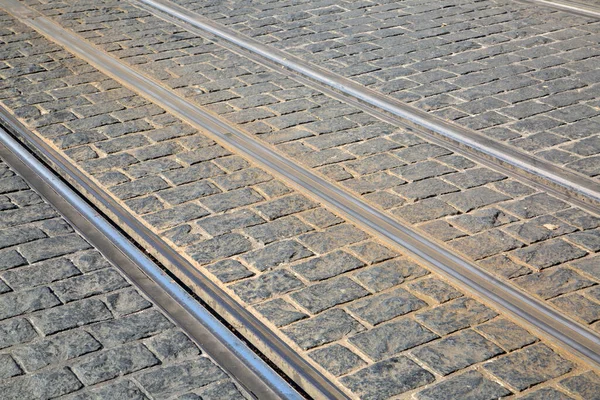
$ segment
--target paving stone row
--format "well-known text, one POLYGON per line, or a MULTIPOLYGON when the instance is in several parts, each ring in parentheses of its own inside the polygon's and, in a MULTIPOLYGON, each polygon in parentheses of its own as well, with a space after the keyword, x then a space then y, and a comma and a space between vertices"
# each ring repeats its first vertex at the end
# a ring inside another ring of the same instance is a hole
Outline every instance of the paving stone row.
POLYGON ((378 91, 463 126, 479 131, 490 138, 590 177, 600 176, 600 112, 599 107, 600 89, 597 65, 600 61, 600 24, 597 19, 569 14, 545 7, 505 0, 381 1, 269 1, 265 0, 227 1, 210 1, 176 0, 177 3, 262 42, 286 51, 378 91))
POLYGON ((107 399, 242 399, 246 398, 226 373, 199 348, 150 301, 77 232, 18 175, 0 160, 0 300, 0 391, 3 399, 10 400, 63 398, 82 400, 107 399))
MULTIPOLYGON (((57 147, 139 218, 262 320, 332 380, 349 389, 356 398, 375 399, 414 395, 418 398, 435 398, 441 393, 469 394, 466 389, 490 399, 512 393, 540 396, 549 391, 568 398, 592 390, 598 376, 563 352, 557 351, 490 308, 462 293, 410 258, 376 242, 372 237, 238 156, 227 151, 203 134, 124 88, 7 15, 1 14, 7 34, 0 36, 3 51, 11 54, 0 71, 3 102, 39 135, 57 147)), ((0 216, 0 229, 11 229, 21 216, 0 216)), ((34 257, 43 257, 53 246, 41 250, 37 244, 31 251, 34 257)), ((146 380, 148 385, 166 386, 170 380, 146 380)), ((119 343, 119 335, 107 341, 119 343)), ((97 18, 111 18, 108 13, 97 18)))
MULTIPOLYGON (((207 40, 176 27, 128 4, 109 0, 100 5, 83 2, 38 4, 37 9, 51 16, 116 57, 161 81, 189 100, 218 114, 308 167, 317 171, 371 203, 447 245, 503 279, 509 280, 528 292, 600 332, 600 307, 594 286, 600 281, 600 264, 597 253, 600 249, 600 219, 568 204, 425 140, 412 132, 392 126, 252 62, 207 40)), ((146 142, 141 135, 113 139, 99 145, 101 150, 123 163, 133 162, 133 158, 112 153, 162 139, 164 134, 154 134, 146 142)), ((148 192, 165 188, 166 183, 158 177, 146 177, 143 181, 148 192)), ((107 109, 87 105, 88 109, 103 110, 118 118, 133 118, 135 112, 126 110, 114 111, 112 105, 107 109)), ((134 173, 149 164, 166 169, 177 168, 163 160, 153 160, 128 168, 134 173)), ((208 152, 224 152, 219 146, 196 152, 200 156, 188 156, 184 161, 189 163, 203 160, 208 152)), ((62 147, 83 145, 79 135, 71 135, 59 140, 62 147)), ((155 109, 148 105, 140 108, 139 116, 155 109)), ((91 90, 89 85, 79 84, 77 91, 91 90)), ((86 133, 84 140, 99 140, 105 137, 92 137, 86 133)), ((67 150, 86 152, 87 146, 67 150)), ((214 190, 202 184, 198 191, 214 190)), ((164 144, 170 151, 175 152, 173 144, 164 144)), ((149 207, 150 200, 143 199, 143 207, 149 207)), ((124 184, 119 193, 132 185, 124 184)))

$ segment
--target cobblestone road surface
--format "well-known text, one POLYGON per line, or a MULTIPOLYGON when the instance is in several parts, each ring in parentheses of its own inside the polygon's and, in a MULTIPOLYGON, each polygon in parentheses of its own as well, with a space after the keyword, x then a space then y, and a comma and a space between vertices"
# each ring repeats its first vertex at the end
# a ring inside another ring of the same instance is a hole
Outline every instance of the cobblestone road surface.
MULTIPOLYGON (((32 129, 63 152, 131 211, 278 333, 327 376, 362 399, 414 396, 418 398, 495 398, 517 392, 531 398, 591 398, 600 378, 567 355, 555 350, 493 310, 452 287, 407 256, 378 244, 371 236, 209 139, 205 134, 175 118, 3 13, 0 96, 4 105, 32 129)), ((31 3, 106 50, 160 80, 181 94, 267 141, 371 201, 420 228, 504 276, 598 330, 599 309, 598 270, 593 255, 599 219, 543 194, 338 102, 124 3, 108 2, 31 3)))
POLYGON ((0 398, 7 400, 66 398, 76 400, 121 399, 245 399, 230 378, 160 311, 124 278, 122 274, 85 240, 19 176, 0 160, 0 398))
POLYGON ((600 91, 598 67, 600 60, 600 24, 597 19, 578 16, 544 7, 507 0, 453 0, 365 1, 309 0, 272 2, 267 0, 221 1, 175 0, 180 4, 262 42, 286 51, 378 91, 471 129, 477 130, 489 137, 590 177, 600 175, 600 91))
MULTIPOLYGON (((307 167, 320 173, 367 201, 387 211, 391 216, 414 226, 490 271, 600 332, 600 305, 588 288, 600 282, 600 270, 597 253, 600 249, 600 219, 551 196, 431 143, 415 134, 383 122, 357 109, 326 96, 274 71, 267 69, 216 44, 159 19, 126 3, 108 0, 100 4, 83 2, 38 4, 37 8, 121 60, 165 84, 190 101, 219 115, 307 167)), ((139 133, 149 128, 132 121, 125 135, 107 142, 106 138, 122 135, 102 128, 102 135, 85 135, 85 142, 106 141, 99 144, 99 150, 124 163, 134 163, 136 155, 126 158, 133 148, 148 146, 154 138, 144 139, 139 133)), ((89 119, 109 125, 115 118, 128 121, 158 111, 153 105, 143 105, 135 111, 120 110, 114 99, 98 96, 106 109, 88 105, 87 110, 104 114, 89 119)), ((98 157, 81 139, 81 133, 71 134, 73 129, 82 129, 75 123, 51 140, 70 154, 76 152, 83 157, 98 157)), ((167 150, 144 157, 142 164, 167 170, 180 167, 167 160, 181 149, 165 143, 158 147, 167 150)), ((63 91, 86 110, 85 92, 98 90, 90 86, 93 77, 71 89, 57 89, 56 93, 63 91)), ((34 97, 29 100, 5 101, 7 107, 24 106, 20 112, 39 112, 45 100, 34 97)), ((200 150, 201 156, 176 155, 180 160, 190 164, 210 158, 206 152, 221 152, 214 157, 224 155, 223 150, 200 150)), ((149 185, 145 193, 162 189, 157 181, 145 176, 140 183, 149 185)), ((142 177, 148 167, 132 165, 135 180, 142 177)), ((171 132, 157 140, 192 132, 171 132)), ((104 163, 101 159, 86 164, 104 163)))

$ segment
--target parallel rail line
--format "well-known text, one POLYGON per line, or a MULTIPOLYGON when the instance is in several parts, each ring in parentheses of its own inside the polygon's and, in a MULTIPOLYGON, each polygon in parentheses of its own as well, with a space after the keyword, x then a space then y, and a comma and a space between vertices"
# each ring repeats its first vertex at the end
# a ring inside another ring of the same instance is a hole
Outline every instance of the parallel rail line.
MULTIPOLYGON (((180 286, 160 267, 147 256, 92 206, 5 130, 0 126, 0 156, 55 208, 96 248, 117 267, 223 368, 230 373, 247 392, 257 399, 281 399, 300 400, 304 398, 227 327, 180 286)), ((25 129, 16 125, 8 119, 0 118, 5 123, 9 123, 13 129, 18 129, 20 134, 30 136, 25 129)))
MULTIPOLYGON (((20 9, 13 13, 20 16, 22 21, 119 82, 193 125, 202 129, 220 144, 244 155, 311 197, 331 207, 359 226, 395 247, 400 247, 463 288, 486 300, 490 304, 511 314, 535 332, 568 349, 594 365, 600 365, 600 339, 597 334, 509 284, 500 280, 468 261, 456 255, 338 187, 260 143, 246 133, 208 113, 128 66, 103 52, 44 17, 33 17, 28 8, 18 5, 20 9)), ((289 354, 290 349, 246 311, 148 229, 121 209, 108 195, 98 188, 92 188, 95 192, 92 197, 107 207, 132 235, 156 253, 159 260, 166 259, 168 264, 176 267, 175 273, 186 283, 190 282, 204 300, 270 358, 311 395, 341 398, 345 396, 318 373, 296 354, 289 354)), ((68 164, 62 166, 76 180, 90 182, 77 168, 68 164)), ((54 152, 39 138, 30 138, 44 153, 54 152)), ((0 0, 1 5, 14 4, 13 0, 0 0)))
POLYGON ((584 3, 580 1, 550 0, 519 0, 519 1, 536 5, 544 6, 552 8, 557 10, 564 11, 583 16, 595 18, 600 19, 600 7, 595 6, 584 3))
POLYGON ((407 121, 411 123, 410 127, 429 138, 434 137, 443 141, 445 146, 451 145, 453 150, 507 171, 529 182, 540 184, 553 193, 560 193, 560 197, 566 198, 585 208, 587 204, 594 208, 597 214, 600 209, 600 183, 583 175, 560 168, 544 160, 522 152, 512 147, 490 139, 475 131, 449 122, 341 76, 271 46, 265 45, 254 39, 235 31, 174 3, 169 0, 131 0, 135 3, 146 5, 145 9, 149 11, 156 10, 186 23, 273 63, 270 67, 280 71, 282 67, 295 73, 295 77, 302 76, 320 84, 317 89, 330 94, 333 90, 345 101, 360 109, 392 122, 397 125, 407 126, 407 121))

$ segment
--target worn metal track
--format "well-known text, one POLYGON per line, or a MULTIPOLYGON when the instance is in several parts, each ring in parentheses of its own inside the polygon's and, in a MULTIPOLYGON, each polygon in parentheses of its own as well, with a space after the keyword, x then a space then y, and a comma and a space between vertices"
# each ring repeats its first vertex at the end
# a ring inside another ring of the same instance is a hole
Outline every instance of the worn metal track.
MULTIPOLYGON (((296 390, 210 312, 180 286, 162 269, 146 255, 85 200, 16 140, 5 130, 0 127, 0 157, 22 176, 25 180, 68 220, 78 231, 114 265, 118 268, 200 346, 250 394, 257 399, 288 399, 299 400, 303 398, 296 390)), ((22 136, 33 136, 12 121, 9 125, 22 136)), ((3 125, 7 125, 8 120, 1 118, 3 125)), ((38 152, 45 152, 40 147, 38 152)), ((47 159, 53 158, 46 154, 47 159)))
POLYGON ((600 19, 600 8, 595 6, 576 1, 552 0, 519 0, 519 1, 536 5, 544 6, 559 10, 568 12, 583 16, 585 16, 600 19))
MULTIPOLYGON (((572 351, 589 362, 600 366, 600 339, 597 334, 568 318, 547 305, 500 280, 463 258, 456 255, 421 235, 410 227, 402 224, 338 187, 260 143, 249 135, 201 109, 128 66, 108 55, 44 17, 32 18, 25 17, 21 20, 116 80, 191 124, 204 130, 217 142, 253 160, 311 197, 335 209, 347 218, 392 246, 400 247, 454 282, 497 308, 505 311, 519 319, 522 323, 541 335, 572 351)), ((245 325, 254 318, 212 284, 198 271, 194 269, 139 222, 121 212, 116 218, 141 237, 143 242, 152 244, 159 257, 167 257, 171 265, 184 269, 176 272, 183 275, 184 279, 197 281, 201 296, 222 315, 259 347, 265 345, 265 340, 274 336, 272 332, 266 332, 263 326, 245 325)), ((310 394, 314 395, 316 389, 330 390, 329 383, 313 371, 302 369, 302 361, 297 354, 288 354, 289 349, 284 345, 276 348, 267 348, 266 354, 273 357, 276 364, 294 378, 310 394)), ((83 175, 72 166, 65 167, 80 180, 84 179, 83 175)), ((111 204, 110 198, 105 193, 97 193, 103 202, 111 204)), ((278 343, 274 338, 267 346, 278 343)), ((0 0, 0 4, 4 4, 9 0, 0 0)))
POLYGON ((523 179, 543 185, 548 191, 560 193, 585 208, 585 204, 590 204, 598 212, 600 204, 600 184, 594 180, 556 166, 546 161, 522 152, 514 148, 490 139, 477 132, 443 120, 426 112, 356 83, 351 80, 277 49, 259 42, 167 0, 134 0, 140 3, 178 19, 279 65, 279 69, 283 67, 320 84, 319 90, 329 87, 344 95, 344 101, 370 113, 388 113, 387 119, 392 118, 394 124, 403 126, 408 121, 421 128, 420 131, 430 137, 434 134, 459 152, 478 159, 511 172, 523 179))

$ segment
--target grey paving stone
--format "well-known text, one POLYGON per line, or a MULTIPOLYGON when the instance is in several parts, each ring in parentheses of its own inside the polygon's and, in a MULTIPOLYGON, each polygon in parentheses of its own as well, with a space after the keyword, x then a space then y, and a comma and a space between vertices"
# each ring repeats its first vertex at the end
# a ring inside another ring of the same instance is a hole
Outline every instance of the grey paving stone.
POLYGON ((600 230, 596 229, 583 232, 578 232, 568 235, 567 238, 569 241, 591 252, 596 252, 600 251, 600 230))
POLYGON ((558 211, 562 210, 568 207, 566 203, 560 200, 554 198, 544 193, 540 193, 512 202, 503 203, 502 208, 515 215, 521 218, 530 218, 552 213, 558 211))
POLYGON ((566 388, 571 392, 576 394, 586 399, 596 399, 600 398, 600 377, 595 373, 590 371, 580 375, 570 377, 561 381, 560 385, 566 388))
POLYGON ((492 321, 479 326, 476 329, 481 333, 493 341, 507 351, 511 351, 519 349, 539 340, 537 338, 529 333, 524 329, 505 319, 496 319, 492 321))
POLYGON ((292 194, 292 195, 280 198, 260 205, 256 207, 257 210, 271 220, 317 207, 318 205, 304 196, 297 194, 292 194))
POLYGON ((71 393, 81 388, 83 385, 71 371, 67 368, 59 368, 57 369, 44 371, 34 375, 28 375, 7 381, 0 385, 0 389, 5 399, 9 400, 48 399, 71 393))
POLYGON ((496 256, 490 257, 484 260, 480 260, 478 264, 482 267, 493 273, 502 277, 510 279, 531 273, 532 270, 522 265, 518 264, 506 256, 503 255, 496 256))
POLYGON ((61 281, 52 286, 54 293, 65 303, 103 293, 110 292, 130 285, 126 281, 115 269, 106 269, 61 281))
POLYGON ((294 306, 282 299, 278 298, 278 299, 271 300, 260 304, 254 307, 256 310, 272 323, 279 327, 284 326, 305 318, 306 314, 297 310, 294 306))
POLYGON ((36 338, 38 336, 35 330, 29 321, 23 318, 14 318, 0 323, 0 350, 17 344, 29 342, 36 338))
POLYGON ((403 160, 410 163, 421 161, 428 159, 451 154, 451 152, 441 147, 435 145, 429 144, 417 144, 419 145, 412 146, 408 148, 399 150, 393 153, 403 160))
POLYGON ((590 275, 596 279, 600 279, 600 256, 595 256, 590 258, 587 258, 570 263, 571 266, 576 269, 590 275))
POLYGON ((469 371, 451 378, 445 381, 434 385, 417 393, 416 398, 424 400, 460 399, 485 400, 491 400, 500 398, 512 394, 512 392, 497 383, 485 378, 482 374, 476 371, 469 371))
POLYGON ((25 244, 20 246, 20 253, 31 263, 48 259, 90 248, 90 245, 77 234, 62 236, 43 239, 25 244))
POLYGON ((249 168, 226 175, 220 176, 214 178, 215 183, 226 190, 233 190, 271 180, 273 178, 258 168, 249 168))
POLYGON ((555 239, 529 246, 525 248, 516 250, 511 253, 515 258, 540 270, 585 256, 587 252, 568 243, 560 239, 555 239))
POLYGON ((30 226, 26 226, 24 227, 20 226, 6 229, 0 231, 1 234, 0 239, 0 249, 5 248, 16 245, 21 244, 27 243, 37 239, 41 239, 47 236, 42 231, 36 227, 30 226))
POLYGON ((229 259, 225 259, 214 264, 207 266, 206 269, 211 273, 217 277, 220 281, 226 283, 245 278, 255 275, 245 267, 239 262, 234 260, 229 259))
POLYGON ((341 250, 339 250, 323 256, 314 258, 296 265, 292 267, 294 272, 311 281, 323 280, 343 273, 352 270, 359 268, 365 265, 362 261, 341 250))
POLYGON ((111 347, 147 337, 151 336, 166 329, 172 328, 173 325, 160 313, 154 310, 147 310, 115 320, 106 321, 95 325, 88 330, 105 348, 111 347))
POLYGON ((219 259, 245 252, 252 249, 252 245, 248 239, 240 234, 231 233, 216 237, 188 247, 187 251, 196 262, 203 264, 213 262, 219 259))
POLYGON ((12 268, 26 264, 27 262, 16 250, 10 249, 8 250, 0 251, 0 270, 4 270, 12 268))
POLYGON ((82 381, 88 385, 99 383, 149 367, 158 364, 159 360, 145 347, 142 344, 134 343, 96 354, 90 357, 85 361, 78 363, 73 366, 73 370, 82 381))
POLYGON ((249 236, 265 244, 271 243, 275 241, 298 235, 313 230, 294 216, 288 216, 269 222, 263 224, 250 227, 245 229, 249 236))
POLYGON ((365 365, 367 363, 347 348, 338 344, 334 344, 334 345, 319 349, 318 349, 308 354, 316 362, 333 375, 338 376, 349 372, 365 365))
POLYGON ((201 198, 207 196, 215 194, 221 191, 211 183, 204 181, 198 181, 159 192, 159 196, 165 201, 174 205, 183 203, 201 198))
POLYGON ((406 180, 415 181, 431 178, 447 174, 456 171, 443 164, 436 161, 428 160, 430 161, 423 161, 396 168, 391 172, 397 174, 406 180))
POLYGON ((35 371, 53 364, 57 364, 98 350, 102 347, 91 335, 86 332, 79 330, 74 330, 46 338, 29 345, 22 346, 12 351, 14 355, 28 372, 35 371))
POLYGON ((445 303, 432 309, 417 313, 416 318, 417 320, 436 332, 442 335, 448 334, 467 327, 479 324, 495 317, 497 313, 478 302, 469 298, 461 298, 445 303))
POLYGON ((525 290, 533 293, 545 299, 548 299, 566 293, 590 286, 595 283, 587 279, 570 269, 557 267, 559 268, 551 269, 521 277, 515 279, 514 282, 525 290))
POLYGON ((578 294, 571 294, 554 299, 552 303, 568 315, 575 319, 583 320, 585 323, 590 324, 600 319, 600 304, 592 301, 578 294))
POLYGON ((407 318, 387 324, 385 324, 354 336, 349 339, 350 343, 355 346, 372 359, 376 361, 392 356, 400 352, 430 341, 440 337, 412 320, 407 318))
POLYGON ((484 185, 493 182, 500 181, 506 178, 506 176, 486 168, 478 168, 476 169, 471 169, 467 171, 446 176, 444 179, 457 186, 466 189, 484 185))
POLYGON ((516 352, 511 353, 503 357, 491 361, 483 366, 486 370, 511 386, 521 391, 535 385, 560 376, 572 370, 574 366, 571 362, 561 357, 555 353, 549 348, 543 344, 534 344, 516 352))
POLYGON ((54 209, 45 203, 37 204, 13 210, 3 211, 0 215, 0 229, 2 229, 14 226, 23 225, 32 222, 52 218, 58 215, 54 209))
POLYGON ((453 248, 474 260, 478 260, 490 256, 515 249, 523 246, 523 244, 505 233, 497 229, 494 229, 463 238, 457 239, 449 243, 453 248))
POLYGON ((343 276, 339 278, 328 280, 322 283, 321 282, 290 294, 290 298, 312 313, 315 314, 339 304, 342 304, 369 295, 368 291, 348 277, 343 276))
POLYGON ((584 230, 592 229, 596 228, 600 226, 600 218, 596 217, 577 208, 571 208, 564 211, 559 212, 554 215, 572 225, 584 230))
POLYGON ((235 399, 240 400, 245 399, 245 397, 232 382, 217 382, 217 383, 208 385, 208 386, 198 391, 202 399, 211 400, 226 400, 235 399))
POLYGON ((543 216, 521 223, 512 225, 505 230, 510 233, 515 235, 528 244, 552 238, 576 231, 577 229, 552 216, 543 216))
POLYGON ((311 249, 318 253, 326 253, 339 248, 345 245, 355 243, 367 239, 368 235, 358 228, 349 224, 342 224, 340 225, 336 225, 319 232, 313 232, 300 236, 300 240, 304 243, 311 249))
POLYGON ((106 385, 92 391, 93 395, 93 399, 125 398, 133 400, 145 400, 149 398, 132 382, 128 380, 122 380, 115 383, 106 385))
POLYGON ((211 235, 216 236, 238 229, 259 224, 265 222, 265 220, 250 210, 242 209, 244 210, 234 211, 229 213, 213 216, 209 216, 196 222, 200 227, 211 235))
POLYGON ((536 391, 521 398, 521 399, 526 400, 572 400, 573 398, 553 388, 543 388, 536 391))
POLYGON ((110 267, 111 264, 96 250, 86 251, 87 252, 78 253, 73 256, 69 256, 78 269, 85 273, 86 272, 97 270, 104 268, 110 267))
POLYGON ((388 170, 405 165, 401 160, 386 153, 385 153, 370 156, 354 161, 347 162, 344 166, 360 175, 364 175, 374 173, 379 171, 388 170))
POLYGON ((456 229, 446 222, 438 220, 423 224, 421 227, 426 233, 441 241, 448 241, 457 238, 466 236, 466 234, 460 230, 456 229))
POLYGON ((364 242, 359 244, 351 246, 352 251, 359 257, 365 261, 369 264, 377 263, 383 261, 393 258, 399 255, 386 247, 374 242, 364 242))
POLYGON ((266 273, 254 278, 248 279, 230 286, 231 289, 245 302, 249 304, 268 299, 276 295, 286 293, 292 290, 300 288, 305 285, 292 274, 286 270, 277 270, 266 273))
POLYGON ((354 393, 364 399, 375 400, 385 399, 408 391, 430 383, 435 380, 434 376, 406 357, 395 357, 369 366, 351 375, 341 378, 341 382, 346 386, 354 393))
POLYGON ((261 271, 275 267, 282 264, 291 262, 311 256, 314 254, 296 241, 283 241, 271 244, 261 249, 250 252, 243 255, 242 259, 255 268, 261 271))
POLYGON ((446 375, 474 364, 494 357, 504 352, 503 350, 478 334, 471 330, 466 330, 419 348, 412 352, 414 356, 442 375, 446 375))
POLYGON ((0 320, 40 310, 51 308, 61 304, 57 297, 52 292, 48 287, 41 287, 32 289, 8 293, 0 297, 0 320))
POLYGON ((148 308, 152 305, 149 301, 144 298, 134 289, 125 289, 125 290, 110 294, 106 298, 106 303, 113 314, 119 316, 127 315, 148 308))
POLYGON ((362 325, 342 310, 335 308, 324 312, 315 317, 302 321, 297 322, 290 326, 282 329, 282 332, 302 348, 306 350, 341 339, 342 338, 365 329, 362 325))
POLYGON ((350 312, 372 325, 376 325, 382 322, 389 320, 398 316, 403 315, 427 306, 427 303, 417 298, 402 288, 398 288, 393 291, 369 297, 351 304, 348 308, 350 312))
POLYGON ((364 269, 357 273, 355 276, 363 285, 373 291, 378 292, 400 284, 408 279, 414 279, 428 274, 428 272, 413 261, 404 258, 400 258, 383 262, 364 269))
POLYGON ((462 293, 458 291, 448 284, 437 278, 427 278, 408 284, 408 288, 422 295, 424 295, 432 299, 438 303, 443 303, 462 296, 462 293))
POLYGON ((504 201, 509 199, 509 197, 484 187, 470 189, 462 192, 448 194, 440 197, 446 202, 453 206, 455 208, 465 213, 488 205, 504 201))
POLYGON ((227 377, 212 361, 207 358, 200 358, 196 360, 184 362, 179 364, 163 366, 157 369, 138 375, 136 379, 147 392, 156 397, 164 397, 176 391, 181 391, 194 389, 225 378, 227 377))
POLYGON ((436 198, 431 198, 420 201, 414 204, 410 204, 399 208, 392 211, 393 214, 398 216, 411 223, 416 223, 428 221, 446 216, 458 214, 458 210, 457 210, 446 203, 436 198))
POLYGON ((22 374, 23 372, 19 366, 10 355, 6 354, 0 354, 0 379, 6 379, 14 377, 22 374))
POLYGON ((45 261, 29 266, 7 271, 0 276, 15 290, 47 284, 55 281, 72 277, 81 273, 74 265, 71 261, 65 258, 59 258, 45 261))
POLYGON ((437 178, 432 178, 428 179, 422 180, 395 187, 393 190, 405 198, 413 201, 420 200, 448 193, 459 191, 457 187, 443 181, 437 178))

